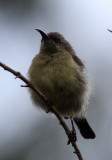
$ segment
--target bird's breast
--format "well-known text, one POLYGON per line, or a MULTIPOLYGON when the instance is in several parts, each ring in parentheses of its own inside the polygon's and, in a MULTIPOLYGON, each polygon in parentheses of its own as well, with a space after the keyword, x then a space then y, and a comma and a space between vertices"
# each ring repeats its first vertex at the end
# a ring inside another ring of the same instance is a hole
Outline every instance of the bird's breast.
POLYGON ((36 88, 37 88, 49 98, 51 99, 59 112, 64 115, 71 114, 72 112, 80 110, 81 106, 81 101, 80 101, 84 87, 85 83, 79 79, 81 79, 80 72, 81 72, 79 68, 70 55, 61 56, 55 55, 50 57, 46 56, 45 58, 45 56, 37 55, 37 57, 35 57, 29 70, 29 74, 30 80, 36 88))

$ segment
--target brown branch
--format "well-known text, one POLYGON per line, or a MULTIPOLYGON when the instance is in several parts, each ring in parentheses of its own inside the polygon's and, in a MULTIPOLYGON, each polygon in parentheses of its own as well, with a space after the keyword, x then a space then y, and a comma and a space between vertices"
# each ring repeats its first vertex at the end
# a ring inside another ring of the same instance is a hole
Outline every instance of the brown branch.
POLYGON ((112 30, 108 29, 107 30, 112 33, 112 30))
MULTIPOLYGON (((4 64, 0 62, 0 65, 3 69, 4 67, 4 70, 8 71, 17 77, 14 78, 18 78, 25 82, 27 84, 24 86, 22 85, 21 87, 30 87, 37 95, 38 93, 39 98, 40 97, 46 104, 48 100, 48 98, 37 89, 35 89, 35 88, 31 82, 27 79, 19 72, 16 71, 4 64)), ((79 160, 83 160, 80 150, 79 150, 77 145, 75 141, 74 140, 69 137, 71 136, 69 136, 71 132, 70 131, 68 127, 58 112, 56 111, 54 106, 52 105, 50 109, 51 112, 55 114, 55 115, 59 121, 61 125, 64 129, 68 138, 74 149, 77 156, 79 160)))

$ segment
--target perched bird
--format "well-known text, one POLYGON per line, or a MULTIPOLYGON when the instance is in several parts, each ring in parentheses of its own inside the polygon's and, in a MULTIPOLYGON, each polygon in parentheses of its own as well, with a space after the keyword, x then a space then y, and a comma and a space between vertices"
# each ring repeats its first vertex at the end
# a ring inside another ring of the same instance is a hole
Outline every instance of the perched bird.
MULTIPOLYGON (((40 51, 34 58, 28 72, 29 78, 29 79, 34 86, 36 88, 37 88, 50 99, 53 103, 56 110, 64 117, 70 118, 73 119, 80 131, 83 137, 87 139, 91 139, 95 138, 95 134, 93 130, 92 130, 85 117, 87 109, 90 93, 90 87, 86 73, 85 67, 83 63, 79 57, 76 54, 72 47, 65 39, 62 35, 56 32, 51 32, 47 34, 46 34, 42 31, 40 29, 36 29, 41 35, 42 37, 40 51)), ((45 104, 41 99, 34 91, 30 89, 31 97, 36 106, 41 108, 46 111, 46 106, 45 104)))

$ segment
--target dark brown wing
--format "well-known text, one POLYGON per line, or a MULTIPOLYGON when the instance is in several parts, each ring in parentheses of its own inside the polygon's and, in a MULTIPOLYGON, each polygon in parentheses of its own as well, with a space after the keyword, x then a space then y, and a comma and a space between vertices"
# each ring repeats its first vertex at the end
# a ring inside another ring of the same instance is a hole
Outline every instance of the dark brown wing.
POLYGON ((79 57, 78 57, 74 54, 72 54, 72 57, 75 62, 80 66, 83 68, 85 68, 85 66, 79 57))

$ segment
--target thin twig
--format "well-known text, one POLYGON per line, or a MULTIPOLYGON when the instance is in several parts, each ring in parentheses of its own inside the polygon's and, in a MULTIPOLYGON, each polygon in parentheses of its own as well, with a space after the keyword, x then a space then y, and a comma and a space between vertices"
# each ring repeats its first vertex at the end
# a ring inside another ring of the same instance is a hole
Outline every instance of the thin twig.
MULTIPOLYGON (((8 71, 14 75, 17 76, 15 77, 20 79, 26 83, 27 84, 23 86, 23 85, 20 87, 29 87, 37 94, 38 94, 39 97, 46 103, 48 100, 48 98, 37 89, 35 89, 35 88, 31 82, 27 79, 19 72, 16 71, 4 64, 0 62, 0 65, 3 69, 4 67, 4 70, 8 71)), ((55 108, 52 104, 52 107, 50 109, 51 112, 55 114, 55 115, 59 121, 61 125, 64 129, 66 134, 74 149, 74 151, 75 149, 74 154, 75 152, 79 160, 83 160, 81 153, 75 141, 72 140, 69 135, 70 135, 71 132, 70 131, 68 127, 61 116, 60 115, 55 109, 55 108)))
POLYGON ((112 33, 112 30, 108 29, 107 30, 112 33))

